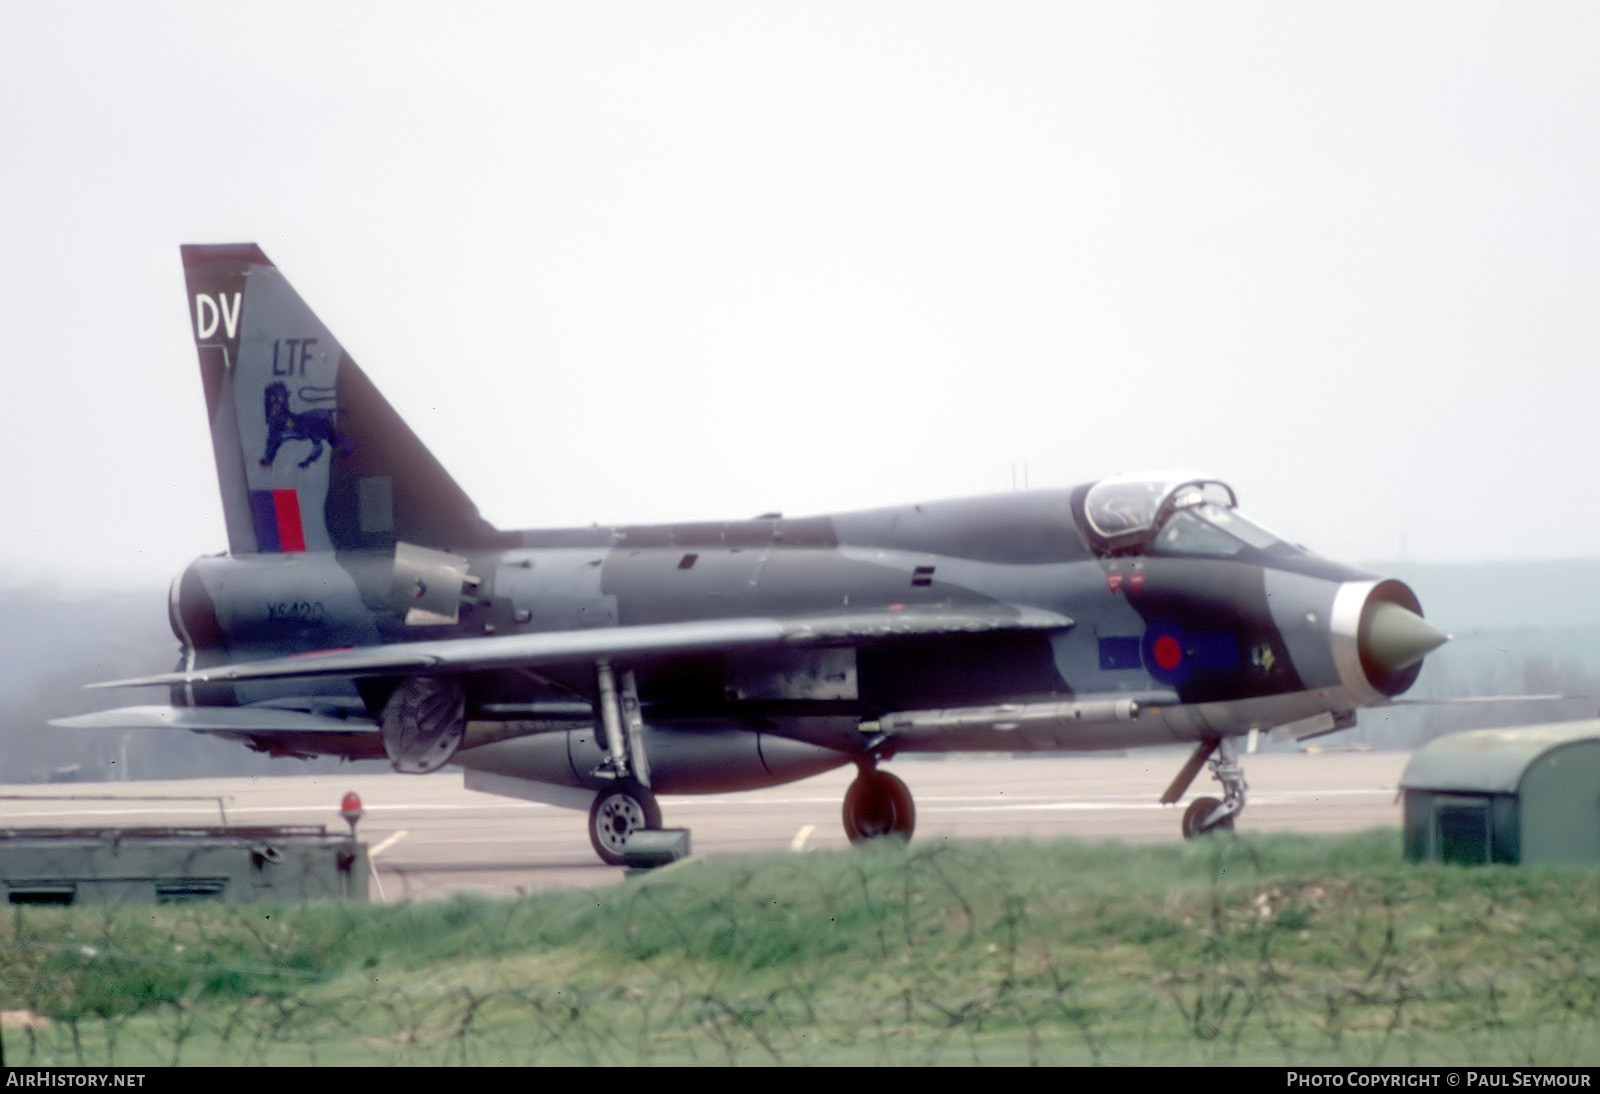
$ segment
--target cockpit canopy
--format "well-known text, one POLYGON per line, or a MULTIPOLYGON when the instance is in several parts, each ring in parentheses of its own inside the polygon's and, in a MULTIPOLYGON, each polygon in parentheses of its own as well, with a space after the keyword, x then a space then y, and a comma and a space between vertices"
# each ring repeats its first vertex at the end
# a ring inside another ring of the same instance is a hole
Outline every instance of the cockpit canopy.
POLYGON ((1217 479, 1191 470, 1112 477, 1094 484, 1084 497, 1084 516, 1090 531, 1107 554, 1191 555, 1209 557, 1231 557, 1248 547, 1263 550, 1284 544, 1282 539, 1239 514, 1233 488, 1217 479))

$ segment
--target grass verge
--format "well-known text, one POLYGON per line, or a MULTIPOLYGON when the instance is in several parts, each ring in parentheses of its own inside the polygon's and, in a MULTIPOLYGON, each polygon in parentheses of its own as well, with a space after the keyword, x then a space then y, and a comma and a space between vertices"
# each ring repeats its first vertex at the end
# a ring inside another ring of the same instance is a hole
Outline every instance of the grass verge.
POLYGON ((1600 872, 1593 868, 1421 867, 1401 862, 1393 831, 1338 838, 1247 836, 1180 845, 927 843, 821 854, 700 862, 600 890, 543 892, 517 901, 457 900, 386 906, 229 907, 197 904, 97 909, 12 907, 0 933, 0 1008, 14 1013, 4 1041, 7 1064, 593 1064, 1014 1063, 1595 1065, 1600 1059, 1600 872))

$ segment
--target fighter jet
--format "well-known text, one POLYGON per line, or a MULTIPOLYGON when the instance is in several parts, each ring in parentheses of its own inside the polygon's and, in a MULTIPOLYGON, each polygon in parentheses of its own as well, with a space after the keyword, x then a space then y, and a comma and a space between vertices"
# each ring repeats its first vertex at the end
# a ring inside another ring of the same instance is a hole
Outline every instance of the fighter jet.
POLYGON ((1350 726, 1358 709, 1390 702, 1415 682, 1426 654, 1445 641, 1406 585, 1326 560, 1246 519, 1226 483, 1192 471, 1123 476, 1081 485, 811 517, 506 532, 493 528, 255 244, 184 246, 181 251, 230 549, 195 561, 171 585, 168 616, 182 651, 175 672, 94 686, 168 688, 168 704, 111 710, 57 724, 107 727, 171 726, 231 738, 275 756, 385 758, 401 773, 461 767, 467 788, 588 809, 593 848, 606 863, 621 864, 631 836, 664 823, 656 795, 730 792, 780 784, 852 763, 859 770, 842 803, 850 840, 912 835, 916 808, 906 784, 878 765, 899 753, 1116 749, 1187 742, 1194 750, 1160 800, 1176 803, 1208 763, 1224 795, 1196 799, 1181 817, 1184 836, 1232 827, 1247 799, 1236 739, 1255 730, 1298 739, 1350 726))

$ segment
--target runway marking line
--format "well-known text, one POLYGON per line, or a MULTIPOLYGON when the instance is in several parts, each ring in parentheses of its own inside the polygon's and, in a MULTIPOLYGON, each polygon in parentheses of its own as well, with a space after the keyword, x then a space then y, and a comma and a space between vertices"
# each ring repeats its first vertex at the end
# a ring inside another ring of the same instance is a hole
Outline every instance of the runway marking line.
POLYGON ((409 834, 408 830, 398 830, 369 851, 369 859, 374 859, 393 846, 409 834))
POLYGON ((814 824, 807 824, 800 827, 790 846, 791 852, 803 852, 806 848, 807 841, 816 828, 814 824))

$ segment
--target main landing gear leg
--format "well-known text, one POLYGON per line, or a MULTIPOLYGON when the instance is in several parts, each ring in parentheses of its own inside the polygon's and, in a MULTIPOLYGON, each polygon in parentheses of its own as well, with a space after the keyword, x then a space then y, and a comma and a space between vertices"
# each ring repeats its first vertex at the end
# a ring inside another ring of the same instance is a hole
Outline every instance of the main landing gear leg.
POLYGON ((1185 812, 1182 823, 1182 833, 1187 840, 1210 832, 1233 829, 1235 817, 1244 809, 1247 787, 1232 738, 1218 738, 1201 744, 1162 799, 1164 803, 1176 802, 1183 794, 1203 763, 1209 763, 1214 776, 1223 786, 1224 796, 1222 800, 1211 797, 1196 798, 1185 812))
POLYGON ((593 774, 612 780, 612 784, 598 794, 590 810, 589 833, 594 850, 607 865, 624 865, 624 852, 629 838, 638 831, 662 828, 661 810, 650 788, 650 770, 642 739, 643 727, 635 677, 631 670, 624 671, 619 679, 608 660, 597 662, 598 711, 605 738, 607 758, 593 774))
POLYGON ((911 792, 904 782, 891 773, 878 770, 873 762, 862 762, 858 776, 848 789, 843 804, 843 821, 846 834, 853 844, 885 837, 895 837, 909 842, 915 826, 915 809, 911 792))

